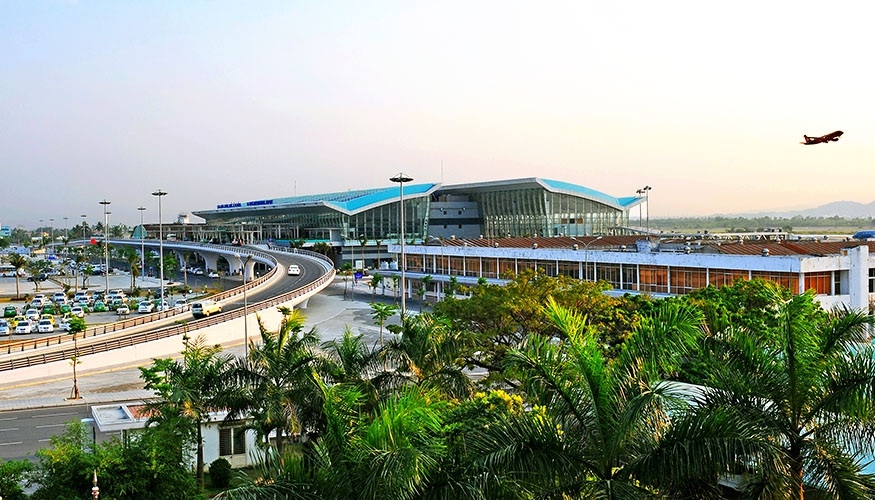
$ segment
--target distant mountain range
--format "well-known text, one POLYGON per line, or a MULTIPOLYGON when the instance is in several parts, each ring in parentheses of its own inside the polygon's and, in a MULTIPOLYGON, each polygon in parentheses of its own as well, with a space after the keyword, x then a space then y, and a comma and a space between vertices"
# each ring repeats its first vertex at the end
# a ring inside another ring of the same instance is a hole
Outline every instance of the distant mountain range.
POLYGON ((768 212, 737 214, 719 214, 723 216, 733 216, 751 218, 763 217, 790 218, 797 216, 808 217, 832 217, 836 216, 844 218, 875 218, 875 201, 866 204, 850 201, 839 201, 830 203, 814 208, 790 211, 776 212, 768 212))

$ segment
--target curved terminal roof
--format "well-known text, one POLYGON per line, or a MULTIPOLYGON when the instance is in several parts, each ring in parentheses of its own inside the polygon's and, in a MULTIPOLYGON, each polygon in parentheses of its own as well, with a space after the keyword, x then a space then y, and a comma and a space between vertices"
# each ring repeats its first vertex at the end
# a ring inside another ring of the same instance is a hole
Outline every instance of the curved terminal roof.
MULTIPOLYGON (((281 213, 321 212, 329 210, 351 215, 397 201, 400 196, 400 186, 394 185, 388 187, 345 191, 339 192, 220 204, 213 210, 195 211, 194 214, 207 220, 259 216, 281 213)), ((624 210, 642 203, 645 198, 632 196, 628 197, 614 197, 590 188, 566 182, 534 177, 519 179, 492 181, 444 186, 438 183, 410 184, 404 186, 404 198, 418 198, 430 195, 436 191, 440 194, 466 193, 541 188, 551 192, 567 194, 593 200, 619 210, 624 210)))
POLYGON ((622 210, 635 206, 643 202, 644 198, 634 196, 617 198, 593 189, 571 183, 533 177, 520 179, 461 184, 441 187, 439 191, 443 193, 458 193, 481 192, 524 189, 529 188, 541 188, 553 192, 562 193, 594 200, 617 209, 622 210))
MULTIPOLYGON (((242 202, 219 204, 215 210, 195 211, 194 214, 207 219, 263 215, 266 211, 275 212, 315 212, 331 210, 350 215, 383 205, 398 201, 400 197, 400 186, 390 186, 390 187, 356 190, 323 194, 308 195, 242 202)), ((428 183, 404 185, 404 199, 428 196, 440 186, 440 184, 428 183)))

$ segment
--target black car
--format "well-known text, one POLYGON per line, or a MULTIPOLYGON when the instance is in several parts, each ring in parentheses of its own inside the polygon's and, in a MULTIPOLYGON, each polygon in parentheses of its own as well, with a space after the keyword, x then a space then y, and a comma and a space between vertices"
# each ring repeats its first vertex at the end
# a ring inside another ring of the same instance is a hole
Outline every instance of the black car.
POLYGON ((40 274, 30 276, 26 279, 29 281, 35 282, 39 281, 40 282, 45 281, 49 278, 48 277, 46 273, 38 273, 40 274))

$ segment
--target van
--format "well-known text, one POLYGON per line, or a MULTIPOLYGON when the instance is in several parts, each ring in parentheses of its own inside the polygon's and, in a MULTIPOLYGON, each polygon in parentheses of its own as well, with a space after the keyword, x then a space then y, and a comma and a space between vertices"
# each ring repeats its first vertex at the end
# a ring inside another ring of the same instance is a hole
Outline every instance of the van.
POLYGON ((191 305, 191 312, 195 318, 207 317, 213 314, 222 312, 222 308, 221 305, 211 300, 203 300, 205 301, 196 302, 191 305))

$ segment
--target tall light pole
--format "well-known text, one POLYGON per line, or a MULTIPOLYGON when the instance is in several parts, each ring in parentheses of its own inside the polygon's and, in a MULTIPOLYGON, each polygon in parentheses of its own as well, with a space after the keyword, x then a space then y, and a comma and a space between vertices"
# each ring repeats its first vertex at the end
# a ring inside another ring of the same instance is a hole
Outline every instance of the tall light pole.
POLYGON ((53 224, 55 219, 53 218, 49 218, 50 226, 50 245, 51 253, 54 254, 54 246, 53 248, 54 240, 54 231, 53 224))
POLYGON ((404 182, 409 182, 414 179, 402 173, 400 173, 388 180, 398 183, 400 188, 400 258, 401 300, 401 317, 404 318, 406 314, 405 277, 405 241, 404 230, 405 226, 404 209, 403 186, 404 182))
MULTIPOLYGON (((642 225, 643 220, 642 213, 642 205, 643 204, 639 203, 639 229, 642 225)), ((643 197, 645 191, 642 189, 638 189, 637 188, 636 193, 637 194, 639 199, 643 197)))
POLYGON ((144 240, 144 235, 145 231, 143 223, 143 213, 146 209, 146 207, 141 206, 136 209, 140 212, 141 225, 140 223, 141 247, 141 277, 145 275, 145 263, 144 240))
POLYGON ((68 230, 68 217, 63 217, 64 223, 64 234, 65 232, 64 241, 65 245, 66 245, 69 239, 68 230))
POLYGON ((86 223, 87 215, 85 214, 81 214, 80 216, 82 220, 82 226, 83 244, 83 248, 84 248, 86 241, 85 241, 87 237, 86 233, 86 229, 87 221, 86 223))
MULTIPOLYGON (((244 360, 248 360, 248 317, 247 284, 247 267, 250 260, 252 259, 252 254, 246 256, 243 262, 243 267, 242 271, 243 277, 243 306, 244 312, 243 316, 244 320, 244 360)), ((236 257, 241 258, 240 254, 236 254, 236 257)))
POLYGON ((645 202, 647 210, 646 223, 646 228, 648 241, 650 237, 649 226, 649 191, 653 188, 647 184, 646 186, 640 189, 639 192, 643 192, 645 196, 645 202))
POLYGON ((105 281, 105 287, 104 292, 105 294, 109 292, 108 277, 110 267, 109 264, 108 241, 108 217, 107 206, 111 204, 111 202, 104 199, 99 202, 103 207, 104 215, 104 247, 105 267, 104 271, 105 281))
POLYGON ((160 279, 160 295, 161 293, 159 309, 163 310, 164 300, 164 272, 163 249, 163 232, 162 209, 162 197, 168 193, 163 191, 160 188, 152 193, 152 195, 158 197, 159 217, 159 257, 160 279))

